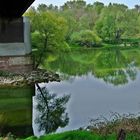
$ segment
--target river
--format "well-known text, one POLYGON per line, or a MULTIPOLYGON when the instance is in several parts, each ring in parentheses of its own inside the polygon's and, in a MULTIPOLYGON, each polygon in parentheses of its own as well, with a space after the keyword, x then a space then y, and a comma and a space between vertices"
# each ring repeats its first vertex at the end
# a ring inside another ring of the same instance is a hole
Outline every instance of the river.
MULTIPOLYGON (((40 87, 46 87, 50 93, 55 93, 59 96, 64 96, 62 95, 67 94, 71 96, 67 106, 66 112, 67 112, 70 119, 69 124, 64 128, 59 128, 56 132, 61 132, 69 130, 77 129, 81 127, 87 127, 91 119, 96 118, 103 116, 110 120, 111 112, 116 112, 120 114, 129 114, 127 113, 136 114, 139 112, 140 108, 140 92, 139 94, 140 88, 139 84, 140 82, 140 49, 133 49, 125 50, 127 49, 119 50, 117 47, 116 49, 96 50, 84 50, 80 52, 76 51, 72 52, 68 52, 56 54, 48 54, 44 67, 45 68, 55 72, 59 73, 62 79, 61 82, 40 83, 40 87)), ((33 107, 33 116, 32 123, 34 130, 34 134, 38 136, 43 133, 38 131, 38 124, 35 123, 35 120, 38 116, 38 114, 35 106, 39 103, 35 100, 33 100, 33 106, 30 101, 29 107, 33 107)), ((8 107, 6 111, 7 113, 0 112, 0 123, 2 123, 3 113, 4 117, 9 116, 8 107)), ((3 101, 1 97, 0 102, 1 110, 5 110, 4 99, 3 101)), ((24 117, 24 123, 26 119, 29 120, 28 113, 25 112, 24 117)), ((0 93, 4 96, 5 92, 1 88, 0 93)), ((24 91, 22 88, 21 91, 18 90, 14 95, 15 97, 18 92, 24 91)), ((9 124, 11 126, 10 118, 6 124, 9 124)), ((28 91, 33 92, 33 87, 28 91)), ((30 99, 35 94, 31 93, 30 99)), ((10 103, 15 101, 7 100, 10 103)), ((13 94, 9 95, 9 100, 12 95, 13 94)), ((20 100, 25 104, 25 101, 20 100)), ((23 109, 27 108, 25 105, 23 109)), ((6 89, 10 91, 12 89, 6 89)), ((18 97, 19 100, 22 97, 18 97)), ((17 108, 17 113, 19 110, 17 108)), ((25 124, 31 124, 27 123, 25 124)))

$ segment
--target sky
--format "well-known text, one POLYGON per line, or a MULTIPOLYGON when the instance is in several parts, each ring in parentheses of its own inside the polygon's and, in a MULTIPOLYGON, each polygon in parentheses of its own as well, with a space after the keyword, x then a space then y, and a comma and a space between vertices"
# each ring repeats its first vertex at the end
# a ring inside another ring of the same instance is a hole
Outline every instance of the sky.
MULTIPOLYGON (((88 3, 94 3, 95 1, 104 2, 102 3, 107 4, 111 2, 112 3, 119 3, 127 5, 129 8, 133 8, 135 6, 133 5, 139 4, 140 6, 140 0, 84 0, 88 3)), ((51 4, 59 6, 63 5, 66 1, 69 1, 67 0, 35 0, 35 2, 31 5, 37 7, 38 4, 43 3, 48 5, 51 4)))

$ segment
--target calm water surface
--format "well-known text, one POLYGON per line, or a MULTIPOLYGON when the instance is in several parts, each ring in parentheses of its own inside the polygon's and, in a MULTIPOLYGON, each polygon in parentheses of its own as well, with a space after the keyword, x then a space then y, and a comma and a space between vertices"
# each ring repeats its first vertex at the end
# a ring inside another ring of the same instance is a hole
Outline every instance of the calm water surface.
MULTIPOLYGON (((125 114, 130 113, 137 114, 140 110, 140 49, 127 50, 109 49, 100 51, 98 50, 94 51, 88 50, 78 51, 66 53, 52 54, 47 54, 47 59, 45 63, 45 68, 51 70, 60 74, 62 79, 61 82, 41 83, 40 85, 41 87, 46 86, 50 93, 55 93, 59 96, 70 93, 71 97, 67 105, 67 111, 69 115, 70 121, 68 125, 64 128, 60 128, 57 132, 75 129, 86 126, 89 124, 90 119, 100 117, 98 116, 102 115, 108 118, 110 117, 110 112, 116 112, 121 114, 125 114)), ((35 123, 35 121, 38 116, 38 112, 35 107, 39 103, 35 99, 33 86, 29 88, 11 89, 4 88, 0 88, 0 129, 1 133, 6 133, 12 129, 16 134, 20 135, 21 133, 26 135, 30 135, 33 133, 38 136, 44 133, 38 131, 38 124, 35 123), (27 131, 22 132, 23 128, 27 131), (8 130, 5 132, 1 130, 8 130), (33 132, 31 131, 33 126, 33 132)))
POLYGON ((116 112, 122 114, 132 113, 137 114, 140 110, 140 82, 139 57, 139 53, 140 53, 139 49, 135 50, 123 50, 121 51, 117 49, 112 50, 108 50, 100 51, 94 51, 80 52, 82 53, 77 52, 68 54, 58 54, 57 58, 47 63, 47 67, 49 67, 62 74, 64 80, 59 83, 54 82, 47 84, 43 84, 50 90, 48 91, 56 93, 59 95, 70 94, 71 98, 68 104, 67 111, 69 113, 70 121, 69 125, 63 129, 59 129, 58 132, 68 130, 77 129, 81 127, 87 126, 91 118, 96 118, 102 115, 109 118, 111 114, 110 112, 116 112))
POLYGON ((68 112, 70 117, 70 121, 69 125, 65 128, 63 129, 59 129, 59 131, 69 130, 73 129, 77 129, 84 126, 87 126, 91 118, 97 118, 101 115, 102 115, 108 118, 111 116, 110 112, 116 112, 121 114, 126 113, 132 113, 137 114, 140 110, 140 80, 140 72, 138 72, 138 74, 137 78, 134 82, 130 82, 130 83, 123 86, 114 87, 116 86, 106 84, 105 82, 94 77, 93 75, 89 74, 85 76, 81 77, 74 77, 76 78, 72 82, 68 80, 67 81, 63 81, 59 83, 55 83, 55 82, 44 85, 49 89, 49 91, 60 94, 71 94, 71 98, 67 109, 68 112))

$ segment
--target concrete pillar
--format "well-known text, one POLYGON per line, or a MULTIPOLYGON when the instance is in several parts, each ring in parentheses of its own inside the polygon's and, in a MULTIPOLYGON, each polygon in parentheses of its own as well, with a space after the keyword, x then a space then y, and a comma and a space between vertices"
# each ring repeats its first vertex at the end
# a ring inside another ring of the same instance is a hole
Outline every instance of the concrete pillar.
POLYGON ((33 68, 32 63, 33 65, 31 54, 31 46, 30 29, 30 25, 29 21, 27 17, 23 17, 21 18, 17 18, 10 21, 8 20, 4 20, 4 23, 1 23, 0 38, 0 70, 8 71, 17 73, 22 73, 27 72, 32 70, 33 68))

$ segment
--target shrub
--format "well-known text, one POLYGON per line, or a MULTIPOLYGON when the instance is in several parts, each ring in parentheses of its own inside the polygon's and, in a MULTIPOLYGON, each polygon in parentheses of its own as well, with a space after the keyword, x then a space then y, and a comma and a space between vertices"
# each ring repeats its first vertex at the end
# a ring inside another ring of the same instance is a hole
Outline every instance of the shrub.
POLYGON ((73 33, 73 36, 72 34, 71 39, 72 43, 78 44, 78 45, 82 46, 91 47, 95 47, 101 45, 102 40, 101 39, 101 38, 96 35, 93 31, 87 30, 81 30, 83 31, 73 33))

